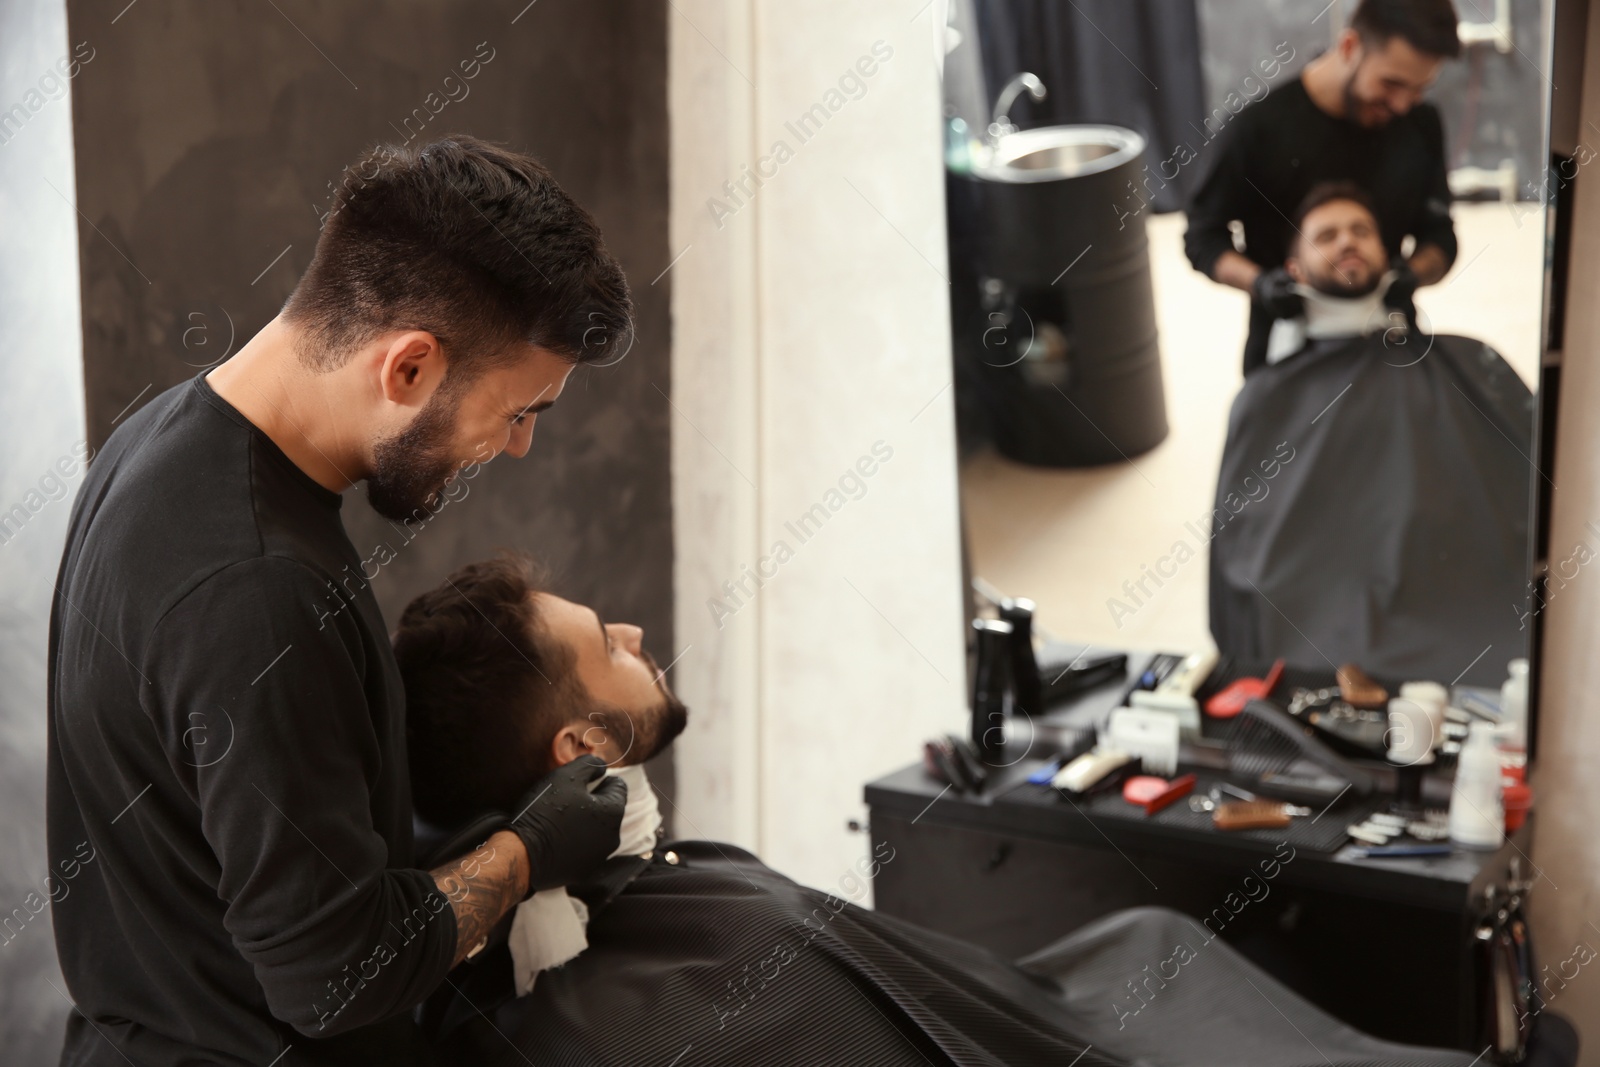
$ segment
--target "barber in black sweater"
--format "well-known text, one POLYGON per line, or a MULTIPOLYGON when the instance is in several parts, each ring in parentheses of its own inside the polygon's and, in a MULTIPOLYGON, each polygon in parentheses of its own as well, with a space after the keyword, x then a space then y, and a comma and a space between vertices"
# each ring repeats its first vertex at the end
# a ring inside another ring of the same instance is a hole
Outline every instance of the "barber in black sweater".
POLYGON ((123 422, 96 457, 74 507, 52 613, 49 648, 48 839, 51 869, 67 892, 51 896, 60 965, 73 1001, 62 1063, 99 1065, 431 1063, 407 1014, 531 891, 581 880, 616 848, 626 789, 590 757, 545 777, 481 849, 431 871, 415 870, 403 689, 369 580, 428 522, 483 461, 527 454, 536 416, 556 400, 576 362, 615 358, 632 324, 628 287, 593 221, 534 159, 463 136, 422 147, 376 149, 348 169, 307 271, 280 313, 227 363, 161 394, 123 422), (397 533, 379 546, 354 547, 340 522, 341 492, 359 480, 397 533))
POLYGON ((1222 131, 1206 174, 1189 205, 1185 248, 1193 267, 1217 281, 1251 293, 1252 303, 1244 360, 1246 374, 1263 364, 1272 320, 1299 314, 1299 299, 1283 266, 1295 238, 1290 218, 1314 185, 1331 180, 1349 180, 1372 193, 1387 250, 1400 274, 1386 295, 1390 305, 1408 313, 1415 288, 1440 281, 1455 260, 1457 245, 1450 216, 1443 132, 1437 109, 1420 101, 1446 59, 1460 55, 1456 13, 1450 0, 1362 0, 1332 49, 1308 63, 1299 78, 1240 111, 1222 131), (1237 220, 1243 227, 1244 253, 1236 251, 1229 225, 1237 220), (1408 235, 1416 242, 1409 258, 1401 258, 1402 243, 1408 235))

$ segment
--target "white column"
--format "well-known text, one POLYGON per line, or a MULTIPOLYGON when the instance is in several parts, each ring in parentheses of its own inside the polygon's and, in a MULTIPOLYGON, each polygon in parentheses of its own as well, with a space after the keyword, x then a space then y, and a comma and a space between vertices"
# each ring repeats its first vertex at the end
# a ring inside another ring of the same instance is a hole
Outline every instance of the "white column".
POLYGON ((702 202, 751 155, 755 97, 746 72, 752 70, 752 4, 686 0, 669 13, 670 226, 672 305, 672 461, 676 604, 674 626, 680 648, 672 682, 692 709, 691 725, 676 746, 679 809, 673 813, 677 834, 758 847, 759 805, 758 620, 752 616, 743 627, 719 629, 708 616, 702 601, 755 556, 761 448, 758 422, 757 228, 750 212, 736 225, 715 225, 702 202))
POLYGON ((863 782, 917 758, 924 738, 961 727, 965 703, 954 433, 945 252, 940 102, 932 23, 939 6, 812 0, 782 4, 678 2, 671 17, 672 245, 682 256, 672 271, 676 627, 686 652, 674 677, 694 716, 679 750, 680 833, 719 837, 756 849, 770 864, 808 883, 832 889, 866 847, 845 825, 862 814, 863 782))

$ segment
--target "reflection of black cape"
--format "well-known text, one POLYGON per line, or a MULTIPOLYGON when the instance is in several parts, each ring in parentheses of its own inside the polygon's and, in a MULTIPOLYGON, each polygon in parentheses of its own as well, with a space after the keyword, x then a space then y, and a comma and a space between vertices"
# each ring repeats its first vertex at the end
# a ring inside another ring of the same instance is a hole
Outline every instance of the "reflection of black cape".
POLYGON ((1337 1023, 1255 968, 1193 921, 1162 909, 1135 909, 1102 919, 1015 967, 980 949, 797 885, 737 848, 700 841, 667 845, 681 861, 673 866, 659 856, 592 918, 589 949, 572 962, 541 975, 531 996, 499 1005, 477 1001, 492 1020, 458 1031, 463 1062, 512 1065, 766 1065, 805 1067, 844 1065, 1054 1064, 1093 1067, 1137 1061, 1168 1064, 1398 1065, 1466 1067, 1472 1055, 1377 1042, 1337 1023))
POLYGON ((1382 335, 1310 343, 1301 353, 1249 375, 1232 407, 1212 519, 1210 613, 1212 634, 1222 652, 1262 662, 1283 655, 1295 666, 1321 667, 1353 660, 1378 677, 1450 681, 1485 651, 1461 681, 1492 685, 1503 679, 1507 660, 1527 653, 1521 614, 1526 592, 1533 397, 1515 373, 1488 345, 1461 337, 1413 335, 1407 345, 1386 345, 1382 335))

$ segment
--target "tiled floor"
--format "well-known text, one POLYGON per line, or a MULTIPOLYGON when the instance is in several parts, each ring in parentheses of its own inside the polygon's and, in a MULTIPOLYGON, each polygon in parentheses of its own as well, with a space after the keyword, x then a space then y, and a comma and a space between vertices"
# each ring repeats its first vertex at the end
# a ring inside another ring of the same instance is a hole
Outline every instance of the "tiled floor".
MULTIPOLYGON (((1107 607, 1123 585, 1181 541, 1200 545, 1185 523, 1199 524, 1210 510, 1229 406, 1239 384, 1247 299, 1244 294, 1216 285, 1191 269, 1181 249, 1184 218, 1176 214, 1150 218, 1148 228, 1171 432, 1162 445, 1129 463, 1085 470, 1049 471, 1023 467, 989 453, 977 455, 961 468, 963 507, 974 572, 1005 593, 1036 599, 1042 628, 1060 639, 1112 647, 1183 650, 1207 646, 1206 561, 1203 547, 1130 616, 1107 607)), ((1436 331, 1476 336, 1493 345, 1530 384, 1535 375, 1542 291, 1543 215, 1534 205, 1458 204, 1454 211, 1461 252, 1449 277, 1418 296, 1419 316, 1436 331)))

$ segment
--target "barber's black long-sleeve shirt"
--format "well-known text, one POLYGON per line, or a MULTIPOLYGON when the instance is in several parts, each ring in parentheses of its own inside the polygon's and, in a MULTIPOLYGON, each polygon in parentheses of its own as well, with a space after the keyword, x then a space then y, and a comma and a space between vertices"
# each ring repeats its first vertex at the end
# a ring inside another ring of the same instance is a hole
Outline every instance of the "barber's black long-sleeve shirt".
POLYGON ((93 462, 74 507, 52 612, 49 653, 48 835, 55 934, 62 971, 79 1012, 69 1023, 63 1063, 120 1065, 411 1062, 412 1026, 403 1013, 430 993, 450 967, 457 941, 454 915, 428 873, 414 868, 402 687, 381 616, 340 519, 341 497, 314 482, 200 377, 162 393, 118 428, 93 462))
MULTIPOLYGON (((1229 223, 1242 223, 1245 246, 1243 254, 1266 270, 1283 265, 1295 235, 1290 219, 1316 183, 1345 179, 1362 187, 1375 202, 1383 240, 1391 257, 1399 255, 1404 237, 1439 247, 1451 264, 1458 250, 1451 219, 1442 124, 1436 108, 1423 103, 1381 127, 1369 128, 1325 113, 1313 103, 1299 77, 1242 109, 1211 143, 1197 150, 1208 169, 1189 206, 1185 248, 1193 267, 1210 276, 1221 252, 1235 250, 1229 223)), ((1271 320, 1252 308, 1245 358, 1246 373, 1263 363, 1271 320)))

